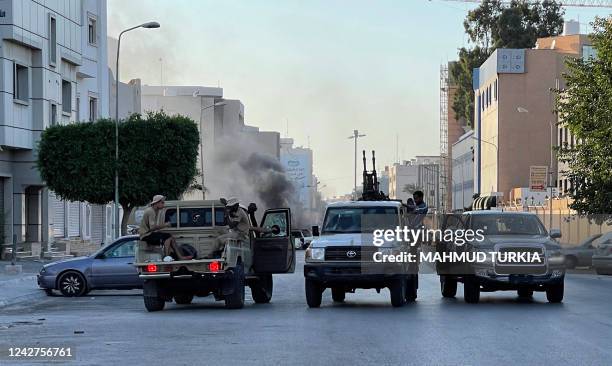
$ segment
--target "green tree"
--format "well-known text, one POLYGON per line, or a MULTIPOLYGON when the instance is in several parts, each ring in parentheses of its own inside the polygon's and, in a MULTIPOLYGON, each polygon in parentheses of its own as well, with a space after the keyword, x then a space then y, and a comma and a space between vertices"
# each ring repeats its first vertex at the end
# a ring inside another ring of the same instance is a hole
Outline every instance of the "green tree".
POLYGON ((593 24, 593 33, 591 37, 597 56, 596 58, 571 58, 566 61, 568 71, 564 76, 566 83, 566 89, 557 91, 557 107, 560 121, 572 134, 578 142, 577 144, 565 144, 558 149, 560 161, 568 163, 569 169, 564 172, 572 184, 572 189, 569 194, 573 201, 571 207, 581 214, 594 215, 604 215, 597 217, 612 222, 612 67, 612 16, 605 18, 597 18, 593 24))
MULTIPOLYGON (((137 114, 133 115, 119 125, 119 202, 123 209, 121 230, 125 235, 127 228, 127 221, 134 208, 148 203, 154 194, 162 194, 171 199, 177 199, 192 185, 197 172, 197 159, 199 143, 199 135, 197 126, 193 120, 182 116, 168 116, 163 112, 147 114, 145 118, 137 114)), ((93 123, 81 123, 53 126, 43 131, 38 148, 38 168, 43 179, 51 190, 61 198, 72 201, 85 201, 95 204, 104 204, 114 201, 115 149, 115 125, 113 120, 103 119, 93 123)))
POLYGON ((563 9, 557 1, 546 0, 539 2, 528 2, 515 0, 504 6, 499 0, 484 0, 478 7, 468 12, 464 24, 464 29, 470 40, 474 45, 472 49, 463 48, 459 50, 459 61, 449 69, 451 81, 458 88, 452 104, 456 119, 467 125, 473 125, 474 97, 472 79, 473 68, 477 68, 498 48, 530 48, 534 47, 538 37, 547 37, 561 33, 563 25, 563 9))

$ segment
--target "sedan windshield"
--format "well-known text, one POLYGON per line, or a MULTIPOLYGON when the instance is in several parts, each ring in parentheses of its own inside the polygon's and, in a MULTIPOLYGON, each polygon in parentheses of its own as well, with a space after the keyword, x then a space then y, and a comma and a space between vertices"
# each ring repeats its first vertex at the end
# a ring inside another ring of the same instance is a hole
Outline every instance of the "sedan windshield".
POLYGON ((394 229, 400 224, 396 207, 371 207, 343 208, 340 207, 336 208, 328 208, 323 226, 322 233, 370 233, 377 229, 394 229))
POLYGON ((485 235, 546 235, 546 230, 536 216, 521 214, 502 214, 498 215, 490 214, 484 215, 472 215, 471 220, 471 228, 474 230, 483 230, 485 235))

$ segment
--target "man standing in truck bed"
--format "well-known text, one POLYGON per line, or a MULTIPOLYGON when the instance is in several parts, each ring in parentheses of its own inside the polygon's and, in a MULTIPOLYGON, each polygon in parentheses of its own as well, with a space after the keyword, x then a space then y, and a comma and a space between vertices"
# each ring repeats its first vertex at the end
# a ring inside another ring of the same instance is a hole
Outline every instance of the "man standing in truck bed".
POLYGON ((248 240, 248 234, 251 227, 248 217, 245 211, 240 208, 238 199, 234 198, 227 199, 226 205, 228 225, 230 229, 228 233, 218 236, 216 242, 215 251, 222 251, 228 239, 243 240, 248 240))

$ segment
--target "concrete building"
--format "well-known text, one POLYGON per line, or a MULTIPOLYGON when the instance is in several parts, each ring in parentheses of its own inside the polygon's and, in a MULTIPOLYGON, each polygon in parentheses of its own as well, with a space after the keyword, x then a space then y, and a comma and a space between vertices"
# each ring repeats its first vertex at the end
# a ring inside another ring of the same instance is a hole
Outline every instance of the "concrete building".
POLYGON ((4 243, 15 235, 18 242, 37 243, 38 249, 32 248, 32 254, 37 255, 42 243, 50 243, 55 238, 78 237, 90 239, 106 234, 95 232, 95 208, 86 203, 60 201, 46 187, 35 167, 36 145, 42 131, 48 126, 79 121, 90 121, 107 115, 109 90, 106 39, 106 1, 82 0, 48 1, 44 2, 31 0, 5 0, 0 2, 2 13, 0 20, 0 112, 2 123, 0 127, 0 208, 5 217, 4 243))
POLYGON ((281 138, 280 160, 287 174, 288 179, 293 183, 305 218, 309 225, 313 224, 317 215, 315 204, 315 198, 317 190, 317 185, 313 175, 313 153, 311 149, 302 147, 297 147, 293 146, 294 142, 293 138, 281 138))
POLYGON ((567 57, 581 57, 584 53, 593 52, 587 36, 580 35, 566 35, 562 36, 539 39, 534 49, 497 49, 474 73, 475 107, 475 128, 474 135, 477 140, 475 147, 475 175, 474 191, 483 195, 494 193, 503 195, 501 201, 508 200, 510 191, 515 188, 528 187, 530 166, 550 166, 549 171, 557 172, 557 159, 551 152, 557 140, 556 116, 554 112, 554 95, 551 89, 564 86, 562 75, 566 68, 564 62, 567 57))
POLYGON ((452 146, 452 190, 452 210, 460 210, 471 205, 474 192, 474 172, 473 151, 475 142, 473 138, 473 131, 469 131, 462 135, 452 146))
MULTIPOLYGON (((215 168, 215 163, 212 158, 222 150, 231 148, 231 144, 237 144, 241 150, 268 155, 279 161, 280 156, 280 134, 276 132, 261 131, 256 127, 245 125, 245 119, 244 106, 240 100, 224 99, 222 88, 195 86, 156 86, 142 85, 142 91, 141 108, 143 112, 162 110, 169 114, 179 114, 189 117, 197 123, 200 130, 200 138, 203 143, 202 148, 203 160, 198 159, 199 169, 204 171, 204 187, 207 183, 207 175, 224 173, 215 168)), ((186 193, 182 199, 201 199, 203 194, 199 190, 186 193)), ((198 183, 202 183, 201 177, 198 183)))
POLYGON ((389 193, 389 180, 390 168, 389 166, 385 166, 384 170, 380 171, 378 177, 379 185, 379 189, 384 193, 388 195, 389 193))
POLYGON ((389 170, 389 196, 393 199, 399 199, 403 201, 412 196, 412 192, 419 190, 423 191, 425 195, 425 199, 429 206, 437 208, 440 206, 440 156, 416 156, 416 158, 402 162, 402 164, 395 163, 389 170))

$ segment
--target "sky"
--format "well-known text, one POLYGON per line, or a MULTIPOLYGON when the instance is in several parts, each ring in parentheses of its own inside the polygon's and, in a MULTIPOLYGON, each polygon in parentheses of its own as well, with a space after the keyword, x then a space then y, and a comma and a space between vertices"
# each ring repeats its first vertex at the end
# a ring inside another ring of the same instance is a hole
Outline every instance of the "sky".
MULTIPOLYGON (((468 10, 477 4, 436 0, 314 0, 308 1, 270 0, 108 0, 108 35, 116 38, 120 30, 149 21, 159 21, 160 29, 139 29, 123 35, 121 53, 121 81, 140 78, 144 84, 221 86, 227 99, 240 99, 245 106, 245 122, 265 130, 280 131, 282 137, 293 137, 296 145, 312 147, 314 156, 314 172, 319 178, 324 195, 330 196, 349 193, 353 187, 354 144, 349 138, 355 128, 367 136, 359 139, 359 150, 376 150, 378 171, 398 160, 407 160, 417 155, 439 155, 439 66, 456 58, 457 48, 469 45, 462 23, 468 10)), ((565 19, 578 19, 582 24, 582 32, 589 31, 588 23, 597 15, 611 15, 612 9, 567 8, 565 19)))

